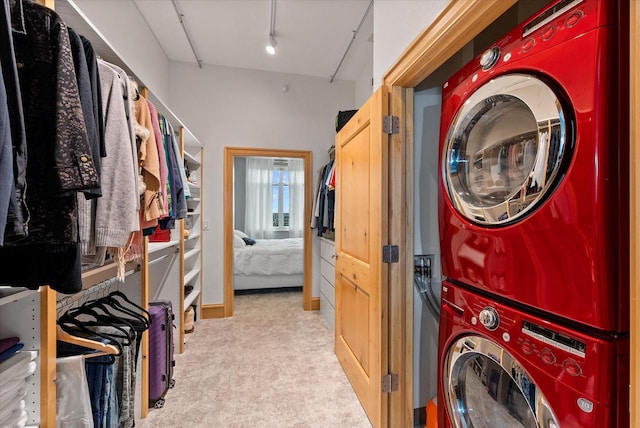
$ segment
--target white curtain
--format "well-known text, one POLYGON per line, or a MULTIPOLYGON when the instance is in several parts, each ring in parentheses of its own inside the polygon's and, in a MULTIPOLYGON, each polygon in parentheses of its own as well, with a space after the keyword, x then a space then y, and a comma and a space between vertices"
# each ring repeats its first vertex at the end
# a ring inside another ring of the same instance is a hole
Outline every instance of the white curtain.
POLYGON ((270 239, 274 237, 272 210, 273 199, 272 188, 274 164, 274 158, 252 157, 247 157, 246 166, 245 233, 253 238, 262 239, 270 239))
POLYGON ((302 159, 288 159, 289 186, 289 201, 290 205, 289 224, 289 238, 299 238, 303 236, 305 187, 304 184, 304 163, 302 159))

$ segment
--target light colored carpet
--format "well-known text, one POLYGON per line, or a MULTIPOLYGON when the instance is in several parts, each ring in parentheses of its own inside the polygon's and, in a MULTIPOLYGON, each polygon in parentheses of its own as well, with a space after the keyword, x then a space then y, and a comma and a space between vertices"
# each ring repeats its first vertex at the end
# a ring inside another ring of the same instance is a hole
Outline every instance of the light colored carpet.
POLYGON ((184 354, 176 356, 175 385, 166 395, 166 403, 162 409, 151 409, 147 418, 137 422, 136 427, 257 427, 266 428, 311 427, 326 428, 343 427, 354 428, 371 426, 334 353, 333 336, 317 311, 302 311, 302 297, 300 292, 235 296, 235 315, 230 318, 197 321, 195 333, 188 334, 184 354))

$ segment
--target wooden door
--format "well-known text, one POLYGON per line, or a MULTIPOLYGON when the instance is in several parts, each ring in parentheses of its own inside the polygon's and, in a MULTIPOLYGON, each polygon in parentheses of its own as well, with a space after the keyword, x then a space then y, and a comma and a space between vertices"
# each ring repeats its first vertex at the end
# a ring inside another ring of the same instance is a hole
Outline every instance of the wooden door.
POLYGON ((335 340, 336 354, 371 422, 374 427, 383 427, 387 425, 388 394, 382 392, 382 379, 388 369, 388 268, 382 261, 382 246, 387 243, 388 217, 388 163, 389 137, 383 133, 382 120, 388 111, 389 97, 386 88, 382 87, 363 106, 336 137, 336 266, 336 311, 335 340))

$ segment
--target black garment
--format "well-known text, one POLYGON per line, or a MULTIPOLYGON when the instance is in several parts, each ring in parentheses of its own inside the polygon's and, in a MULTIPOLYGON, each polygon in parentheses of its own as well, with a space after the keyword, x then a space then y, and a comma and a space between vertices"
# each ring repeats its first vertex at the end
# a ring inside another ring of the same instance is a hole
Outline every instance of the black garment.
MULTIPOLYGON (((78 34, 72 28, 68 28, 68 32, 71 48, 75 73, 86 131, 93 161, 96 172, 100 175, 101 156, 97 120, 94 113, 94 103, 91 82, 83 43, 78 34)), ((85 192, 85 198, 92 199, 101 196, 101 189, 98 187, 85 192)))
POLYGON ((102 102, 102 93, 100 80, 100 76, 96 53, 90 41, 80 34, 80 36, 84 50, 90 79, 92 96, 93 98, 94 118, 96 119, 100 151, 100 157, 107 157, 105 135, 105 123, 102 102))
POLYGON ((27 197, 26 201, 30 211, 29 236, 17 244, 0 248, 0 283, 34 288, 48 284, 56 291, 71 293, 81 290, 80 248, 78 244, 78 224, 76 202, 76 192, 94 189, 98 186, 98 176, 92 161, 75 75, 67 28, 58 15, 50 9, 27 0, 16 0, 11 12, 16 64, 18 68, 28 151, 34 155, 28 157, 26 167, 27 197))
POLYGON ((11 14, 16 59, 18 66, 28 150, 36 155, 30 156, 27 161, 27 181, 28 187, 27 202, 30 212, 30 235, 25 243, 48 243, 52 245, 74 243, 78 241, 75 192, 95 189, 98 185, 98 176, 92 161, 75 75, 67 28, 60 18, 52 10, 27 0, 17 0, 11 14))
POLYGON ((10 120, 13 154, 13 174, 14 178, 13 191, 10 197, 6 227, 4 231, 4 238, 6 242, 18 240, 28 236, 28 212, 25 200, 27 149, 23 111, 12 37, 9 0, 0 0, 0 65, 2 69, 2 76, 6 92, 8 112, 10 120))
POLYGON ((58 245, 54 248, 45 244, 34 244, 22 246, 6 246, 0 249, 0 285, 6 285, 36 289, 42 285, 49 285, 58 292, 69 294, 77 293, 82 290, 81 265, 81 253, 79 244, 58 245))
POLYGON ((2 78, 2 70, 0 67, 0 248, 4 242, 4 233, 7 220, 9 206, 12 195, 15 201, 15 189, 13 173, 12 136, 11 138, 10 120, 7 105, 6 93, 3 79, 2 78))

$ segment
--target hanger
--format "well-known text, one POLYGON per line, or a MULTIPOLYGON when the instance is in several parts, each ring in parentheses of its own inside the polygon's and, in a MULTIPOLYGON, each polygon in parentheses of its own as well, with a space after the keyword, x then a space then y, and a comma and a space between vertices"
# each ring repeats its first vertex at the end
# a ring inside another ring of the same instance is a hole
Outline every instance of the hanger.
POLYGON ((94 350, 98 351, 100 352, 83 355, 83 358, 91 358, 104 355, 114 355, 112 356, 120 355, 120 351, 116 346, 77 336, 72 335, 63 329, 61 325, 57 324, 56 327, 56 340, 94 350))
POLYGON ((125 294, 118 290, 112 292, 107 296, 116 297, 120 297, 126 302, 132 306, 136 309, 146 314, 148 320, 150 324, 151 320, 151 316, 149 312, 145 309, 130 300, 125 294))
POLYGON ((92 301, 75 308, 71 309, 59 318, 61 322, 71 324, 90 334, 97 334, 117 343, 119 339, 124 339, 123 343, 126 347, 131 345, 136 336, 134 326, 122 318, 116 316, 108 311, 101 302, 92 301), (87 326, 109 326, 114 328, 122 333, 122 335, 107 334, 103 332, 99 333, 86 327, 87 326), (77 315, 87 315, 94 318, 94 320, 78 320, 77 315), (99 313, 94 309, 99 308, 104 314, 99 313), (122 326, 122 324, 130 329, 129 331, 125 330, 122 326))
POLYGON ((130 321, 137 321, 141 323, 144 330, 147 330, 149 327, 149 321, 146 317, 135 311, 130 308, 125 307, 123 304, 112 296, 108 295, 99 299, 100 302, 116 311, 128 315, 133 319, 130 321))

